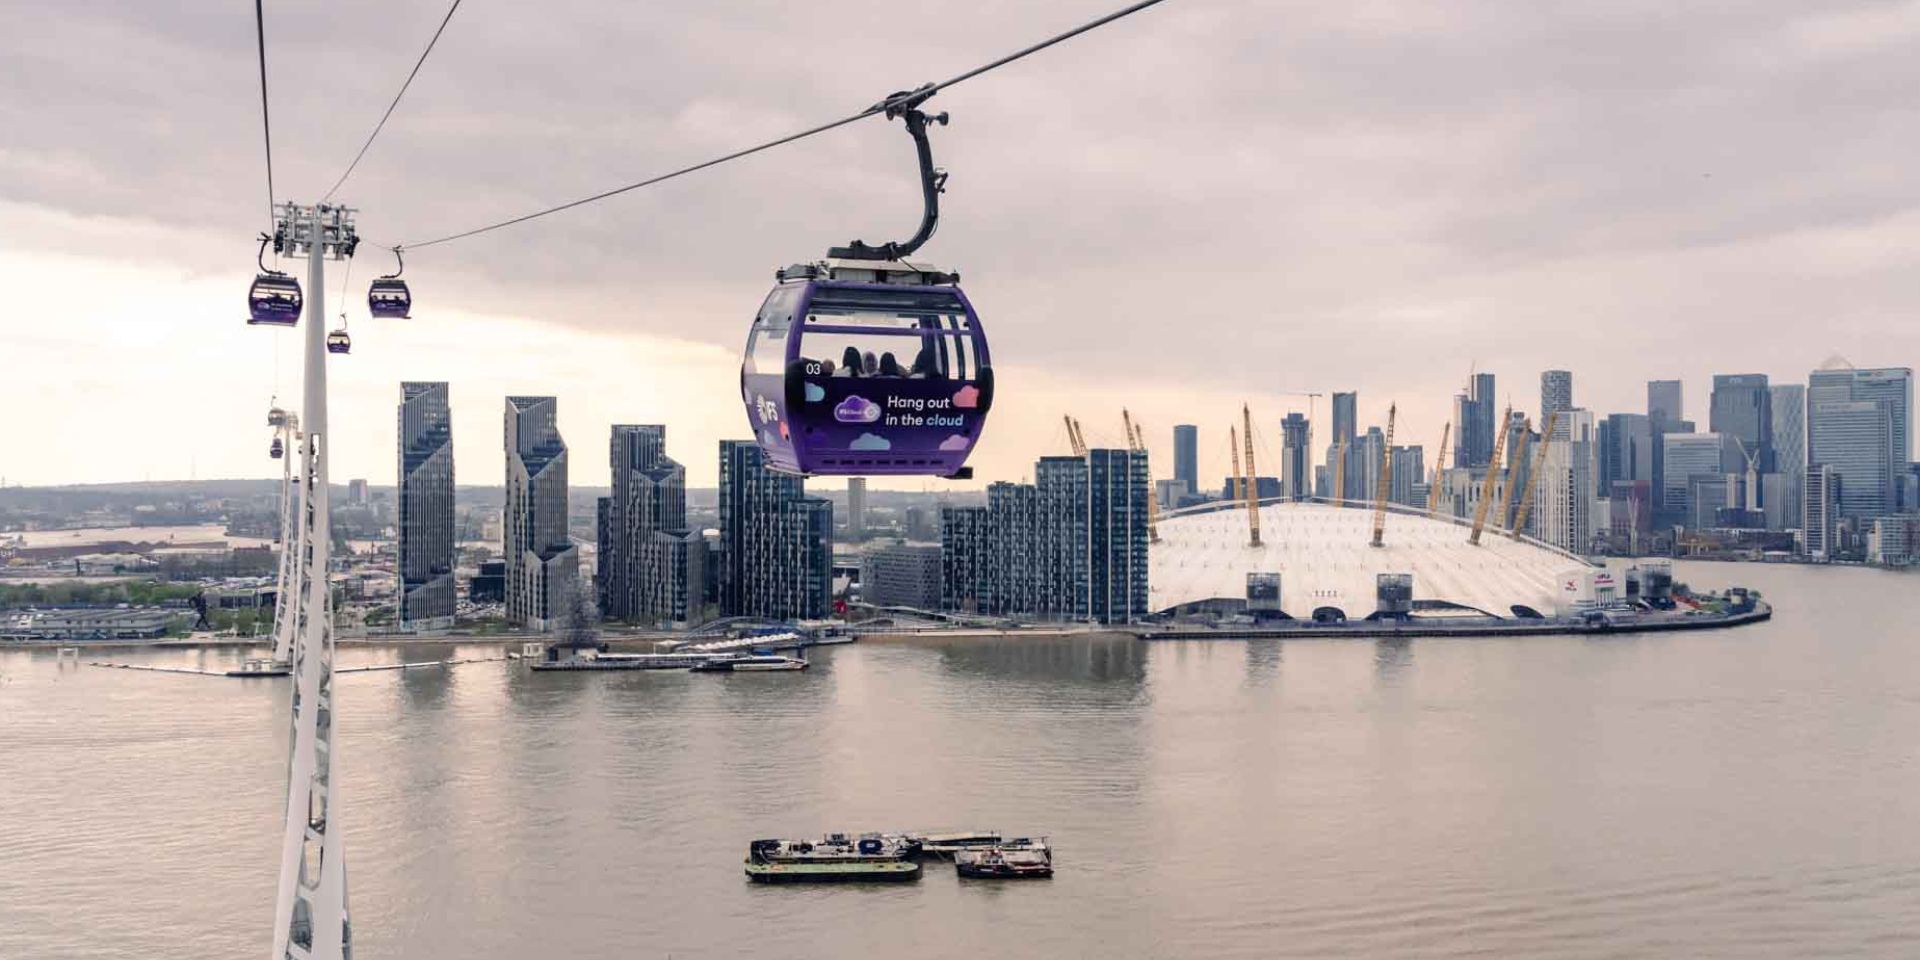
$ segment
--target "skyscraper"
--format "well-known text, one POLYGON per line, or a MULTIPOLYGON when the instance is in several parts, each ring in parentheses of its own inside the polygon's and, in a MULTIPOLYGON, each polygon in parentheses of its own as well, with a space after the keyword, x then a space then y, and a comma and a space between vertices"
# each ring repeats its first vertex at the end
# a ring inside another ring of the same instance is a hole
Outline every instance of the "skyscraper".
POLYGON ((719 444, 720 607, 723 615, 789 620, 826 618, 831 612, 832 504, 825 499, 806 497, 804 479, 767 469, 761 448, 753 441, 725 440, 719 444))
POLYGON ((856 541, 864 538, 865 532, 867 501, 866 479, 862 477, 848 477, 847 482, 848 516, 847 521, 847 538, 856 541))
POLYGON ((664 425, 613 425, 610 430, 609 458, 611 495, 600 500, 597 583, 603 613, 609 618, 647 623, 686 622, 697 618, 700 610, 705 560, 704 540, 687 529, 684 467, 666 455, 664 425))
POLYGON ((1807 459, 1806 424, 1807 388, 1798 384, 1781 384, 1769 386, 1769 401, 1772 433, 1771 440, 1776 470, 1783 478, 1777 482, 1782 495, 1778 503, 1763 497, 1773 527, 1777 529, 1801 529, 1802 523, 1807 459))
POLYGON ((1657 425, 1663 422, 1676 423, 1684 420, 1683 385, 1681 380, 1653 380, 1647 382, 1647 416, 1657 425))
POLYGON ((1468 390, 1456 396, 1454 408, 1454 461, 1450 467, 1485 467, 1491 459, 1496 437, 1495 378, 1493 374, 1481 373, 1472 377, 1468 390))
POLYGON ((1174 479, 1184 485, 1184 493, 1189 496, 1195 495, 1199 492, 1198 483, 1197 452, 1198 442, 1196 425, 1180 424, 1173 427, 1174 457, 1174 479))
POLYGON ((1282 421, 1281 479, 1283 496, 1291 500, 1304 499, 1312 494, 1311 478, 1310 425, 1306 418, 1296 412, 1291 412, 1282 421))
POLYGON ((1662 437, 1664 469, 1662 482, 1666 487, 1662 501, 1672 520, 1693 527, 1692 481, 1699 477, 1723 477, 1727 474, 1744 471, 1744 461, 1733 438, 1713 433, 1669 433, 1662 437))
POLYGON ((1144 618, 1148 612, 1148 460, 1146 452, 1120 449, 1094 449, 1089 451, 1089 616, 1101 623, 1129 623, 1144 618))
POLYGON ((1645 481, 1649 483, 1653 480, 1653 455, 1654 437, 1650 418, 1642 414, 1610 414, 1600 425, 1598 433, 1597 465, 1599 474, 1597 489, 1610 492, 1617 481, 1645 481))
POLYGON ((1357 438, 1357 392, 1334 392, 1332 396, 1332 425, 1334 442, 1351 444, 1357 438))
POLYGON ((1573 391, 1572 372, 1565 370, 1548 370, 1541 373, 1539 427, 1543 432, 1548 430, 1548 425, 1553 414, 1561 413, 1561 422, 1552 429, 1554 441, 1564 440, 1569 434, 1566 429, 1566 416, 1573 408, 1573 391))
MULTIPOLYGON (((1912 460, 1913 375, 1910 368, 1856 369, 1835 357, 1810 375, 1807 396, 1808 405, 1807 436, 1810 449, 1820 446, 1819 434, 1822 424, 1818 408, 1828 403, 1870 402, 1882 405, 1887 410, 1890 432, 1888 475, 1894 478, 1906 472, 1912 460)), ((1890 506, 1914 507, 1899 500, 1903 484, 1890 482, 1891 493, 1890 506)), ((1838 468, 1842 478, 1841 487, 1844 493, 1855 484, 1855 477, 1848 477, 1844 468, 1838 468)), ((1819 462, 1817 455, 1810 453, 1810 462, 1819 462)))
POLYGON ((1363 481, 1356 467, 1359 463, 1356 447, 1357 437, 1357 392, 1334 392, 1332 396, 1331 424, 1333 434, 1326 455, 1329 483, 1338 482, 1341 489, 1330 491, 1330 496, 1336 499, 1360 499, 1363 481))
POLYGON ((1762 474, 1775 471, 1772 443, 1772 401, 1767 376, 1763 374, 1739 374, 1735 375, 1714 375, 1710 404, 1709 430, 1732 438, 1739 443, 1743 458, 1751 458, 1755 472, 1762 474))
POLYGON ((1565 429, 1563 438, 1552 440, 1545 449, 1539 475, 1533 478, 1535 503, 1528 517, 1540 540, 1577 554, 1584 554, 1591 549, 1594 481, 1592 475, 1595 459, 1593 447, 1594 425, 1590 411, 1569 409, 1561 412, 1559 423, 1565 429))
POLYGON ((1812 558, 1823 561, 1832 559, 1839 544, 1839 508, 1844 482, 1835 469, 1829 465, 1815 463, 1808 466, 1804 487, 1803 525, 1805 550, 1812 558))
POLYGON ((402 382, 398 412, 397 565, 398 621, 403 628, 436 628, 450 626, 455 613, 454 467, 448 387, 446 382, 402 382))
POLYGON ((1895 513, 1894 431, 1891 404, 1863 399, 1851 402, 1814 402, 1810 404, 1809 431, 1810 465, 1829 466, 1840 478, 1839 516, 1864 524, 1877 517, 1895 513))
POLYGON ((568 608, 578 587, 578 550, 573 546, 568 529, 567 447, 557 428, 557 401, 555 397, 514 396, 506 398, 504 429, 506 461, 506 498, 503 520, 503 545, 505 554, 507 619, 535 629, 547 629, 568 608))

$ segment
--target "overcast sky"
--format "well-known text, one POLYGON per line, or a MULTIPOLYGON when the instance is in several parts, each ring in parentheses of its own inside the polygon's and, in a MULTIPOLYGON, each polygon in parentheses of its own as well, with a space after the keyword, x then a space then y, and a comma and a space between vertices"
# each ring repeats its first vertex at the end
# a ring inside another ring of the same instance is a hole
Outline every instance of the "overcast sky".
MULTIPOLYGON (((974 461, 983 479, 1020 479, 1039 454, 1064 452, 1063 411, 1087 420, 1091 439, 1118 442, 1121 405, 1143 418, 1163 476, 1174 422, 1201 423, 1203 475, 1226 472, 1225 425, 1250 401, 1271 463, 1292 391, 1360 390, 1364 423, 1400 404, 1400 437, 1436 446, 1449 398, 1476 366, 1531 411, 1542 368, 1573 369, 1576 403, 1602 412, 1643 409, 1646 378, 1686 378, 1689 413, 1704 421, 1712 372, 1762 372, 1792 382, 1836 352, 1861 365, 1916 366, 1920 351, 1920 3, 1756 2, 1170 2, 945 92, 930 105, 954 117, 934 134, 937 161, 952 172, 940 233, 922 255, 962 273, 992 341, 1001 391, 974 461)), ((0 474, 9 484, 275 475, 264 418, 271 396, 298 397, 297 334, 246 327, 242 305, 266 203, 252 14, 245 4, 69 0, 10 7, 0 41, 0 371, 0 474)), ((662 422, 694 485, 713 483, 716 439, 748 435, 737 395, 738 352, 775 269, 856 237, 877 241, 910 233, 919 213, 909 142, 898 125, 874 118, 805 142, 524 226, 421 251, 408 259, 416 318, 375 324, 364 316, 364 281, 392 264, 364 247, 346 298, 356 351, 332 364, 335 475, 392 483, 398 380, 451 380, 459 481, 501 483, 503 395, 556 393, 576 484, 604 484, 609 423, 662 422)), ((849 113, 894 90, 945 77, 1105 11, 1117 0, 939 0, 685 3, 473 0, 463 6, 379 141, 342 191, 370 242, 416 242, 597 191, 849 113)), ((439 0, 268 0, 267 30, 278 194, 311 203, 340 174, 446 10, 439 0)), ((327 309, 341 308, 336 264, 327 309)))

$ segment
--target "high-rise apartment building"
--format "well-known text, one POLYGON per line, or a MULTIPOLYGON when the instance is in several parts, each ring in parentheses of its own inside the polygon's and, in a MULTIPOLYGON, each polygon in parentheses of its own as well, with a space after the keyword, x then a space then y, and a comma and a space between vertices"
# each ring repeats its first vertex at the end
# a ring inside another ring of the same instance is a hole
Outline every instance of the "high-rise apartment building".
POLYGON ((847 481, 847 498, 848 502, 847 539, 857 541, 864 538, 866 530, 867 502, 867 492, 866 479, 862 477, 849 477, 847 481))
POLYGON ((1148 460, 1146 452, 1117 449, 1093 449, 1088 452, 1089 482, 1089 616, 1101 623, 1130 623, 1144 618, 1148 612, 1148 522, 1149 513, 1148 460))
POLYGON ((1565 436, 1548 444, 1540 461, 1539 474, 1531 478, 1535 501, 1528 519, 1538 539, 1576 554, 1586 554, 1592 547, 1594 506, 1594 423, 1590 411, 1570 409, 1561 412, 1559 424, 1565 427, 1565 436))
POLYGON ((1174 459, 1174 480, 1184 485, 1184 495, 1193 496, 1198 494, 1198 427, 1191 424, 1180 424, 1173 427, 1174 459))
POLYGON ((784 620, 821 619, 830 615, 832 603, 831 551, 833 528, 831 501, 806 496, 804 479, 768 469, 760 447, 753 441, 726 440, 719 444, 719 600, 722 614, 784 620))
POLYGON ((506 565, 506 603, 508 620, 536 629, 548 629, 572 605, 578 585, 578 553, 569 536, 567 448, 557 428, 557 401, 555 397, 514 396, 506 398, 504 432, 506 460, 506 500, 503 515, 503 549, 506 565))
POLYGON ((924 610, 938 610, 942 602, 942 553, 940 547, 932 544, 893 543, 869 552, 863 560, 861 578, 862 600, 875 606, 901 606, 924 610))
POLYGON ((1568 413, 1573 409, 1573 374, 1566 370, 1547 370, 1542 373, 1540 388, 1539 429, 1545 433, 1554 413, 1561 414, 1561 420, 1552 428, 1552 439, 1557 442, 1569 436, 1566 426, 1568 413))
POLYGON ((1304 499, 1312 494, 1311 476, 1310 425, 1307 419, 1297 412, 1291 412, 1282 421, 1281 477, 1281 495, 1291 500, 1304 499))
POLYGON ((613 425, 610 431, 609 455, 611 495, 600 500, 597 583, 602 611, 607 618, 645 623, 684 623, 699 619, 704 584, 705 544, 697 532, 687 530, 685 468, 665 454, 665 425, 613 425))
POLYGON ((1331 418, 1332 435, 1325 457, 1329 483, 1338 483, 1341 489, 1329 491, 1329 496, 1338 499, 1361 499, 1364 482, 1358 467, 1361 461, 1357 448, 1357 392, 1334 392, 1332 396, 1331 418))
POLYGON ((454 573, 455 557, 454 509, 455 481, 448 384, 444 382, 403 382, 400 386, 397 440, 398 461, 397 508, 397 620, 403 629, 437 629, 451 625, 456 609, 454 573))
POLYGON ((1840 502, 1845 482, 1834 467, 1818 463, 1809 465, 1804 486, 1803 527, 1803 543, 1806 553, 1815 560, 1827 561, 1834 558, 1840 543, 1840 502))
POLYGON ((1044 457, 1036 464, 1034 484, 995 483, 988 487, 988 506, 942 510, 943 599, 948 608, 1046 619, 1127 622, 1144 616, 1147 609, 1147 462, 1145 454, 1119 449, 1094 449, 1085 457, 1044 457))

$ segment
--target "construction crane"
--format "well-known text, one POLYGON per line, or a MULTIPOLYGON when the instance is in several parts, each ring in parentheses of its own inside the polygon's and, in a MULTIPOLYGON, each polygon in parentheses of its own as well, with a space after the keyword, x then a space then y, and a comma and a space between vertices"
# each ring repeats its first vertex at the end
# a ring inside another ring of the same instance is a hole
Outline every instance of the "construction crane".
MULTIPOLYGON (((1509 429, 1502 429, 1496 436, 1496 442, 1488 464, 1469 539, 1470 544, 1478 547, 1493 495, 1495 480, 1509 429)), ((1501 422, 1503 426, 1510 422, 1512 410, 1510 403, 1502 416, 1501 422)))
POLYGON ((1520 540, 1528 517, 1537 485, 1537 478, 1541 475, 1560 416, 1560 411, 1555 410, 1550 414, 1542 438, 1539 450, 1527 475, 1526 489, 1522 496, 1520 505, 1510 532, 1513 540, 1520 540))
POLYGON ((1758 510, 1759 505, 1759 476, 1757 464, 1760 450, 1757 444, 1750 448, 1744 440, 1734 438, 1746 460, 1747 466, 1743 506, 1748 511, 1758 510))
MULTIPOLYGON (((1157 497, 1149 468, 1148 476, 1147 519, 1150 543, 1159 543, 1159 538, 1157 530, 1158 514, 1157 497)), ((1146 447, 1142 430, 1131 418, 1128 410, 1123 408, 1123 420, 1131 452, 1146 455, 1146 447)))
POLYGON ((1250 411, 1249 406, 1243 402, 1243 421, 1242 440, 1244 447, 1247 475, 1242 488, 1245 498, 1249 516, 1250 546, 1259 547, 1261 543, 1258 509, 1258 498, 1255 489, 1257 478, 1250 411))
POLYGON ((1429 513, 1430 517, 1437 517, 1440 485, 1445 468, 1445 462, 1449 452, 1451 422, 1450 420, 1443 426, 1443 435, 1428 491, 1429 513))
POLYGON ((1085 458, 1088 454, 1088 450, 1083 437, 1079 431, 1078 422, 1070 415, 1063 415, 1063 419, 1066 429, 1070 447, 1074 456, 1085 458))
MULTIPOLYGON (((1518 469, 1527 463, 1527 452, 1531 444, 1532 426, 1530 418, 1523 418, 1520 424, 1518 439, 1509 451, 1507 481, 1503 494, 1500 514, 1496 525, 1510 526, 1515 501, 1522 479, 1518 469)), ((1531 473, 1526 476, 1527 486, 1531 486, 1531 473)))
POLYGON ((1397 404, 1390 404, 1388 422, 1384 438, 1382 465, 1376 485, 1371 547, 1382 548, 1387 506, 1391 488, 1393 457, 1393 440, 1397 410, 1397 404))

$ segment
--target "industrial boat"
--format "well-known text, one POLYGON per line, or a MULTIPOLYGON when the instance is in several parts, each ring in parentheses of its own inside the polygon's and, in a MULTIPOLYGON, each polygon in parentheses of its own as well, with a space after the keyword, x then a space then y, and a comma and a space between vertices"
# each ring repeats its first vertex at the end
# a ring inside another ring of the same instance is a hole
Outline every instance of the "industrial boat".
POLYGON ((952 859, 956 853, 964 850, 984 848, 1003 844, 1007 840, 997 831, 966 831, 941 833, 907 834, 909 838, 917 843, 922 854, 948 859, 952 859))
POLYGON ((906 882, 920 879, 921 865, 912 857, 909 842, 899 836, 830 834, 821 841, 756 840, 751 843, 744 867, 745 875, 755 883, 851 882, 906 882))
POLYGON ((963 878, 978 879, 1038 879, 1051 877, 1053 873, 1051 850, 1042 838, 1038 841, 1018 840, 1008 844, 958 851, 954 856, 957 875, 963 878))
POLYGON ((719 657, 693 665, 690 669, 695 672, 760 672, 805 670, 809 664, 803 659, 774 654, 751 654, 719 657))

